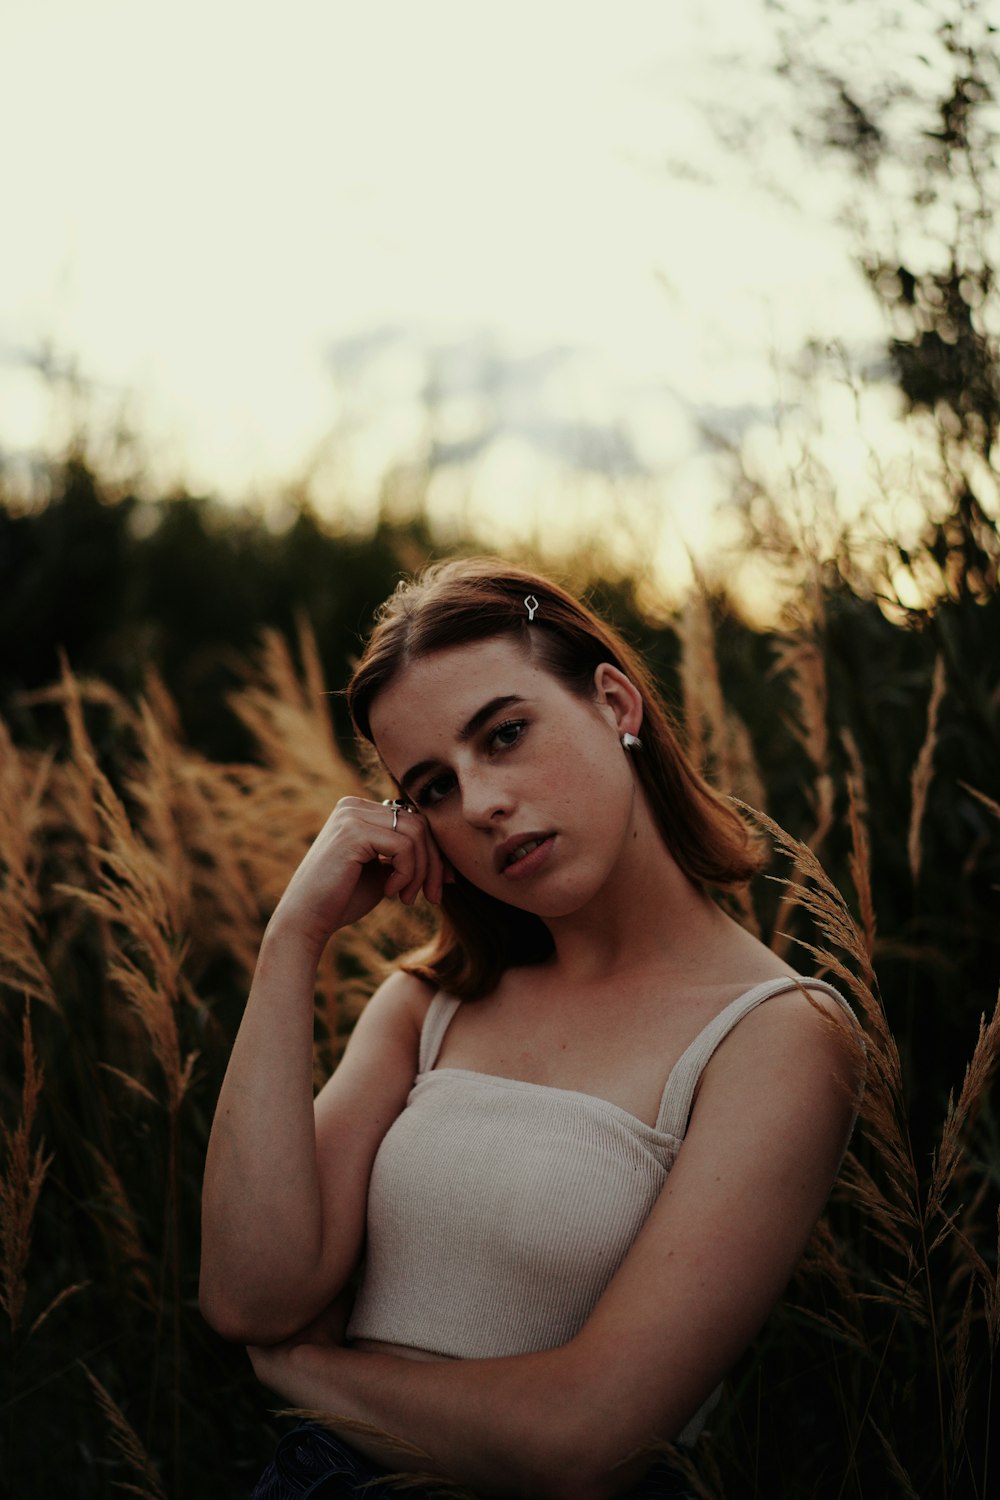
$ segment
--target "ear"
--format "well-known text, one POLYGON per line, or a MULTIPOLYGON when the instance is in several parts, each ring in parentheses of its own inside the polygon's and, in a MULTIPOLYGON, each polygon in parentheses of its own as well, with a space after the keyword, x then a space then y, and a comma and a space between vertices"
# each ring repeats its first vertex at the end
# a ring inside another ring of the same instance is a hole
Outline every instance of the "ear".
POLYGON ((594 676, 595 700, 597 705, 611 715, 617 734, 629 733, 638 735, 643 719, 643 704, 641 694, 629 678, 618 668, 609 663, 603 663, 597 667, 594 676))

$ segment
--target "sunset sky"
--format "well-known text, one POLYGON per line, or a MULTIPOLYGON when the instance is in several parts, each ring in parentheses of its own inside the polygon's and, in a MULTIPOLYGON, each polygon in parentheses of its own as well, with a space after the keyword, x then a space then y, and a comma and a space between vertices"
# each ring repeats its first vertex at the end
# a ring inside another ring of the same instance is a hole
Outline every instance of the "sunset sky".
POLYGON ((34 367, 40 353, 82 375, 96 423, 124 410, 139 430, 155 476, 235 498, 267 495, 309 470, 324 504, 364 509, 387 465, 434 442, 445 467, 440 486, 513 535, 567 471, 581 482, 559 492, 564 526, 573 527, 594 469, 673 508, 676 530, 704 543, 713 490, 701 428, 736 437, 769 420, 780 389, 775 370, 809 339, 875 350, 881 329, 834 214, 844 182, 807 172, 782 133, 772 23, 762 0, 705 0, 695 8, 655 3, 505 3, 301 0, 266 5, 215 0, 7 0, 0 23, 0 136, 4 143, 4 232, 0 239, 0 451, 27 455, 57 438, 60 404, 34 367), (759 131, 733 132, 739 114, 759 122, 759 131), (464 458, 477 460, 472 502, 464 458))

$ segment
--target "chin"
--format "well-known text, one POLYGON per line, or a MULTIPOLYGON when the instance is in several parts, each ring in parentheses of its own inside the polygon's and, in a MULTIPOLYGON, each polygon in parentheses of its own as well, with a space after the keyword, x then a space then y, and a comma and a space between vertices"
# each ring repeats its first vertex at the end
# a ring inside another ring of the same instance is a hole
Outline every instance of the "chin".
POLYGON ((496 893, 505 904, 530 913, 547 922, 571 917, 587 908, 600 895, 603 881, 573 883, 572 887, 552 888, 546 890, 496 893))

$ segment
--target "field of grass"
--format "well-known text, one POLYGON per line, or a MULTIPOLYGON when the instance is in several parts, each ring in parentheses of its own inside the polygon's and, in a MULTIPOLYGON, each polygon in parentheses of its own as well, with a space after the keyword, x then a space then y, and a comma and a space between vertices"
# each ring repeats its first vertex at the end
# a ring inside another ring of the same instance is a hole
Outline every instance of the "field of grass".
MULTIPOLYGON (((700 594, 652 642, 694 755, 747 805, 776 850, 770 869, 739 914, 797 962, 840 983, 864 1021, 870 1077, 861 1121, 836 1194, 781 1308, 732 1378, 709 1439, 693 1454, 693 1488, 714 1500, 994 1496, 1000 1486, 1000 1453, 989 1449, 1000 1319, 1000 1118, 990 1091, 1000 1047, 996 994, 1000 957, 1000 641, 995 579, 985 598, 956 593, 920 620, 893 618, 834 582, 803 595, 795 622, 779 634, 738 626, 700 594)), ((0 1493, 12 1497, 133 1495, 188 1500, 246 1494, 281 1428, 241 1351, 226 1346, 201 1323, 196 1304, 200 1175, 212 1110, 264 923, 293 868, 338 796, 359 790, 355 766, 336 737, 317 647, 306 628, 295 641, 267 633, 229 704, 251 749, 239 762, 212 759, 189 743, 171 695, 152 671, 139 697, 72 673, 16 699, 10 730, 0 726, 0 1120, 0 1493)), ((316 996, 316 1080, 326 1076, 387 957, 422 934, 425 917, 399 908, 330 944, 316 996)))

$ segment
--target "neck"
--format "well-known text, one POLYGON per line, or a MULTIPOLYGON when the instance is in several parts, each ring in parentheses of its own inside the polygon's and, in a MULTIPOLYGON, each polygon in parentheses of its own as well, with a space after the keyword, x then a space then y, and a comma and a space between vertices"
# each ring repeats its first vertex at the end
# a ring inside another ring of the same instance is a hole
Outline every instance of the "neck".
POLYGON ((704 964, 706 945, 718 940, 729 920, 711 898, 689 880, 666 847, 644 798, 639 794, 619 860, 598 895, 583 908, 566 917, 546 919, 555 944, 555 964, 567 979, 596 981, 651 962, 667 962, 680 969, 704 964))

